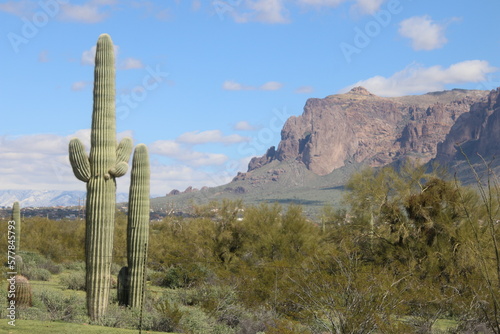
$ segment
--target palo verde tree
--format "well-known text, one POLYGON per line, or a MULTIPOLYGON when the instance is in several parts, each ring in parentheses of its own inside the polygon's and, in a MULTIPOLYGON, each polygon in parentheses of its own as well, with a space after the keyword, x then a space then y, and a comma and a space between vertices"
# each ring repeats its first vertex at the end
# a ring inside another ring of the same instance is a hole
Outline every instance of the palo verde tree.
POLYGON ((86 154, 83 144, 77 139, 71 139, 69 146, 69 156, 73 171, 76 177, 87 184, 86 214, 86 279, 88 315, 94 320, 98 319, 106 313, 109 297, 113 244, 113 238, 116 198, 116 178, 124 175, 128 168, 128 163, 132 149, 132 142, 131 138, 124 138, 117 146, 116 133, 115 90, 115 60, 112 40, 108 34, 101 34, 97 42, 95 62, 90 156, 86 154))

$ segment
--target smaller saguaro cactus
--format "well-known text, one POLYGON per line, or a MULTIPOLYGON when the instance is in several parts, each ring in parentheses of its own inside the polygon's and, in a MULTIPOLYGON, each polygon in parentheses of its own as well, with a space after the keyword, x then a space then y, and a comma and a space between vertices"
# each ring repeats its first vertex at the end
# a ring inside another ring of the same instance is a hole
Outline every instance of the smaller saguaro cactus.
POLYGON ((140 307, 142 301, 145 272, 145 263, 147 256, 147 249, 149 237, 150 195, 150 172, 149 157, 147 147, 143 144, 138 144, 134 151, 131 174, 131 179, 129 195, 129 203, 127 233, 128 283, 128 305, 132 307, 140 307))
POLYGON ((32 293, 31 286, 28 279, 21 275, 16 275, 13 280, 9 279, 7 280, 9 283, 7 287, 8 295, 8 299, 9 305, 14 300, 16 308, 31 307, 32 305, 32 293))

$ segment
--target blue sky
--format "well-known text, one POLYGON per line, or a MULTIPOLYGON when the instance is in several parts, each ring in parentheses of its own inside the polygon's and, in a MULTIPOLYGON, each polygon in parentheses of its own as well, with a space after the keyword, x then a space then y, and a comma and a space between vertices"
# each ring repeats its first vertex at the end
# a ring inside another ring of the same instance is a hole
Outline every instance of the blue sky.
MULTIPOLYGON (((500 5, 497 0, 460 1, 442 0, 214 0, 140 1, 92 0, 86 1, 50 0, 0 1, 0 74, 0 88, 2 104, 2 126, 0 132, 0 189, 31 189, 84 190, 85 186, 73 176, 67 157, 68 140, 76 136, 88 144, 92 104, 93 48, 101 32, 110 34, 116 47, 117 129, 119 137, 132 136, 135 144, 146 143, 151 153, 153 194, 162 195, 173 189, 219 185, 228 182, 239 171, 245 171, 250 157, 264 154, 267 148, 279 143, 281 127, 289 116, 300 115, 307 99, 344 92, 357 85, 362 85, 373 93, 383 96, 399 96, 455 88, 492 89, 500 85, 500 36, 496 27, 500 5)), ((124 177, 118 181, 118 191, 128 191, 128 179, 124 177)))

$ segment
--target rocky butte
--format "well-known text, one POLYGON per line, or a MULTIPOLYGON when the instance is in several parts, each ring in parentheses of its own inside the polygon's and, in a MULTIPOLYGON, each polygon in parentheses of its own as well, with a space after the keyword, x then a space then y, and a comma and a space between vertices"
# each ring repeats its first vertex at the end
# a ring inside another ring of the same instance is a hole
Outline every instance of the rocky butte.
POLYGON ((449 164, 455 161, 465 159, 464 153, 469 156, 467 157, 474 160, 477 155, 491 159, 496 155, 500 154, 500 88, 495 89, 490 92, 486 99, 473 104, 468 112, 461 114, 451 128, 444 141, 438 144, 436 160, 441 164, 449 164), (460 151, 459 147, 463 148, 460 151))
MULTIPOLYGON (((464 116, 475 110, 483 110, 487 105, 491 109, 498 96, 498 90, 495 97, 486 91, 457 89, 420 95, 397 97, 378 97, 362 87, 356 87, 344 94, 338 94, 320 98, 307 99, 302 116, 291 116, 286 122, 281 132, 281 140, 277 149, 273 145, 264 156, 254 158, 249 162, 248 173, 273 161, 296 161, 305 165, 307 169, 318 175, 326 175, 339 168, 351 163, 361 163, 376 167, 386 165, 405 158, 418 159, 421 163, 425 163, 436 157, 439 143, 446 142, 440 146, 443 152, 453 153, 448 142, 454 142, 455 137, 445 140, 447 135, 458 120, 466 125, 474 116, 464 116)), ((477 122, 470 126, 471 137, 477 136, 477 122)), ((244 180, 246 175, 243 173, 238 175, 238 180, 244 180)), ((458 134, 463 130, 457 129, 458 134)))

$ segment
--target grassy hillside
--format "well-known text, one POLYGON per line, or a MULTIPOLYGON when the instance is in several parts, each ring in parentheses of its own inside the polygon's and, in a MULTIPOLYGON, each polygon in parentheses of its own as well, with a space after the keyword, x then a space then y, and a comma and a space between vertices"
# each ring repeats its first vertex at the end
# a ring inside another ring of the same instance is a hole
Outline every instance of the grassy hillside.
POLYGON ((323 207, 328 205, 337 206, 341 204, 343 186, 347 181, 352 173, 360 169, 361 165, 352 164, 336 170, 329 175, 319 176, 308 170, 303 164, 293 161, 286 161, 280 162, 276 160, 247 174, 245 180, 235 180, 225 185, 194 192, 166 196, 152 199, 151 203, 154 210, 171 210, 189 212, 194 205, 202 205, 214 201, 220 201, 224 199, 234 200, 241 199, 246 205, 257 205, 261 203, 278 203, 282 205, 297 204, 302 206, 306 215, 312 218, 320 214, 323 207))

